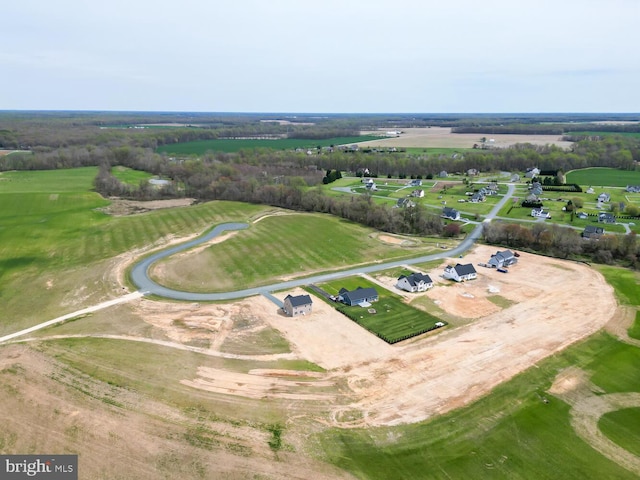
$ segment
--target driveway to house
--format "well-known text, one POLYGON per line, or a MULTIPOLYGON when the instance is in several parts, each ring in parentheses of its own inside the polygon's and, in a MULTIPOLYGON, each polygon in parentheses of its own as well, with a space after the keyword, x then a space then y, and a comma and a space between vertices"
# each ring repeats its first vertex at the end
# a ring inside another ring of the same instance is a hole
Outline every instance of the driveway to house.
POLYGON ((508 184, 508 192, 494 207, 481 223, 455 248, 430 255, 361 267, 282 282, 260 287, 251 288, 229 292, 211 293, 199 293, 180 291, 161 286, 155 282, 149 277, 148 272, 152 264, 160 260, 208 241, 226 231, 246 229, 249 225, 242 223, 228 223, 219 225, 205 235, 196 239, 156 253, 147 257, 135 265, 131 272, 131 280, 142 293, 176 300, 189 301, 215 301, 236 299, 278 291, 315 283, 319 283, 360 274, 366 274, 388 269, 431 261, 461 255, 469 249, 482 234, 483 223, 491 221, 514 193, 515 188, 513 184, 508 184))

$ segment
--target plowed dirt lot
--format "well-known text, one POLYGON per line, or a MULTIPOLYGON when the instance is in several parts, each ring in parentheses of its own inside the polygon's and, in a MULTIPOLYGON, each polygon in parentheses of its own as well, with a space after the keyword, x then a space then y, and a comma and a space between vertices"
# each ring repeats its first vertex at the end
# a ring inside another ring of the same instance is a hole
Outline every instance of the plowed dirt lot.
MULTIPOLYGON (((487 140, 486 145, 493 148, 505 148, 520 143, 530 143, 536 145, 543 145, 552 144, 564 148, 568 148, 572 142, 563 141, 561 135, 533 135, 511 134, 498 134, 492 135, 472 134, 452 133, 450 127, 432 127, 428 128, 404 128, 399 136, 359 143, 359 146, 409 148, 472 148, 474 144, 480 145, 480 139, 484 136, 487 140)), ((385 133, 378 131, 364 132, 362 134, 379 135, 385 133)))

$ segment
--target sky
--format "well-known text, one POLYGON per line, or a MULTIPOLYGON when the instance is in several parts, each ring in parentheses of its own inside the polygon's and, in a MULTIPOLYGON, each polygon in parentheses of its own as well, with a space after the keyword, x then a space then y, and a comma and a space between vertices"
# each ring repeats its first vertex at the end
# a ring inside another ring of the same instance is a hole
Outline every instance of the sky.
POLYGON ((0 110, 91 110, 138 111, 374 113, 571 112, 640 112, 640 0, 382 0, 109 0, 13 0, 3 4, 0 37, 0 110))

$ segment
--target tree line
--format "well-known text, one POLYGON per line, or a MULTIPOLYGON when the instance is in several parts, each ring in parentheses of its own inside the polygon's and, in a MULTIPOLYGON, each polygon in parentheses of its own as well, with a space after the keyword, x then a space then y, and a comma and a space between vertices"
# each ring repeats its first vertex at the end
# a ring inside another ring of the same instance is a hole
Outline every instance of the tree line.
POLYGON ((534 223, 531 227, 510 223, 493 222, 483 225, 483 237, 485 242, 517 249, 524 249, 565 259, 569 258, 583 260, 591 260, 598 263, 612 264, 617 261, 621 262, 634 269, 640 269, 640 245, 634 232, 624 235, 603 235, 596 239, 586 239, 581 236, 581 232, 575 229, 554 224, 534 223))

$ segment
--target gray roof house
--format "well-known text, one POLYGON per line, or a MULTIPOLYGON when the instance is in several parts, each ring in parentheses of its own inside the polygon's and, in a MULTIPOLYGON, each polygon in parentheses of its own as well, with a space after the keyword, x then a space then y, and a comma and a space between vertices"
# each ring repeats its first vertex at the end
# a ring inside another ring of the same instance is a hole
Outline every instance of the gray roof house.
POLYGON ((415 202, 414 202, 407 197, 403 198, 401 198, 397 200, 397 202, 395 206, 399 208, 409 208, 414 207, 416 206, 415 202))
POLYGON ((310 295, 299 295, 297 296, 287 295, 284 300, 283 311, 289 316, 294 317, 299 315, 303 315, 310 314, 312 309, 312 301, 310 295))
POLYGON ((532 183, 529 188, 531 194, 536 195, 540 195, 543 193, 543 189, 541 183, 539 182, 532 182, 532 183))
POLYGON ((441 217, 446 218, 452 220, 460 220, 460 212, 455 209, 448 207, 444 207, 442 211, 441 217))
POLYGON ((609 202, 610 200, 610 194, 605 192, 604 192, 597 196, 598 203, 599 202, 609 202))
POLYGON ((344 288, 342 288, 339 292, 338 300, 347 305, 352 306, 356 305, 367 306, 372 302, 376 302, 379 299, 377 291, 373 288, 366 288, 358 287, 356 290, 349 291, 344 288))
POLYGON ((640 193, 640 185, 627 185, 626 190, 626 192, 633 193, 640 193))
POLYGON ((420 179, 414 179, 410 181, 409 186, 422 186, 422 180, 420 179))
POLYGON ((477 278, 477 273, 475 269, 472 264, 459 264, 459 263, 454 266, 447 266, 444 271, 443 276, 446 279, 451 279, 457 282, 460 282, 477 278))
POLYGON ((496 254, 492 255, 490 259, 487 263, 495 268, 500 268, 511 265, 516 264, 518 260, 513 253, 509 249, 504 251, 498 251, 496 254))
POLYGON ((398 279, 396 286, 398 288, 410 292, 420 292, 425 291, 433 287, 433 282, 429 275, 424 274, 420 273, 413 273, 410 275, 401 275, 398 279))
POLYGON ((588 239, 597 239, 602 235, 604 234, 604 228, 593 225, 587 225, 581 235, 583 238, 588 239))
POLYGON ((598 214, 598 222, 601 223, 614 223, 616 222, 614 214, 603 212, 598 214))

